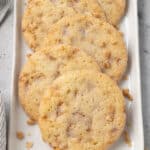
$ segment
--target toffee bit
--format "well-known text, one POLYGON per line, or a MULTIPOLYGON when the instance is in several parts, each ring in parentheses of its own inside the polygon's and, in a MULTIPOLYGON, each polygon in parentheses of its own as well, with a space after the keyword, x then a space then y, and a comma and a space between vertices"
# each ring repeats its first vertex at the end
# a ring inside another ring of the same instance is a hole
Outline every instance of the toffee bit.
POLYGON ((117 41, 112 41, 113 46, 114 45, 117 45, 117 41))
POLYGON ((126 80, 124 81, 128 80, 128 76, 126 74, 124 77, 123 75, 123 80, 126 80))
POLYGON ((110 59, 111 57, 111 52, 109 51, 105 51, 105 54, 104 54, 107 59, 110 59))
POLYGON ((35 125, 36 123, 36 121, 30 118, 30 119, 27 120, 27 124, 30 125, 35 125))
POLYGON ((109 62, 105 62, 104 64, 104 68, 107 69, 111 67, 111 64, 109 62))
POLYGON ((102 48, 106 47, 106 42, 100 42, 100 47, 102 48))
POLYGON ((107 32, 109 34, 113 33, 112 32, 112 30, 108 29, 107 32))
POLYGON ((29 58, 33 55, 30 53, 30 54, 25 55, 29 58))
POLYGON ((133 101, 133 97, 132 96, 129 92, 129 89, 123 89, 122 91, 123 95, 131 101, 133 101))

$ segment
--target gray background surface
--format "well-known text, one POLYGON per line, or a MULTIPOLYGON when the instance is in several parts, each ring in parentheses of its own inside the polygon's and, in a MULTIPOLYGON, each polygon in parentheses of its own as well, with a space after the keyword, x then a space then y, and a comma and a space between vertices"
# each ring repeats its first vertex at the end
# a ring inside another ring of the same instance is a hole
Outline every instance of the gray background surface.
MULTIPOLYGON (((139 29, 140 45, 141 65, 141 73, 142 87, 143 97, 142 101, 143 105, 144 130, 145 136, 144 134, 145 140, 145 147, 149 150, 150 150, 150 12, 149 14, 150 6, 150 0, 139 0, 138 7, 139 5, 139 13, 138 11, 139 19, 139 29)), ((11 73, 12 59, 12 55, 13 51, 12 47, 13 41, 13 10, 11 10, 11 11, 8 15, 6 20, 5 21, 1 26, 0 24, 0 93, 2 93, 2 97, 5 101, 7 109, 7 114, 9 109, 10 91, 11 73)))

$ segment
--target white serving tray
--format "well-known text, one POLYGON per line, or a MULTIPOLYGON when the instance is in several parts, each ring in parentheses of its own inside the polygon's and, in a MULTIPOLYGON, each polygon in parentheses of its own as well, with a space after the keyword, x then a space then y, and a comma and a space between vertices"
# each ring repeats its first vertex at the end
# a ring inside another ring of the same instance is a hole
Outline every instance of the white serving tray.
MULTIPOLYGON (((124 81, 121 85, 123 87, 129 88, 135 100, 132 102, 127 101, 127 124, 129 124, 127 127, 128 132, 130 135, 132 143, 132 147, 129 147, 125 142, 121 136, 120 140, 116 144, 112 146, 111 150, 144 150, 143 137, 143 128, 141 104, 141 94, 140 71, 140 64, 139 51, 138 32, 138 28, 137 5, 137 0, 128 0, 128 7, 126 15, 122 21, 121 27, 120 27, 125 36, 125 39, 127 46, 129 54, 129 63, 128 67, 127 74, 129 78, 128 81, 124 81)), ((13 65, 13 69, 11 90, 10 113, 10 118, 8 142, 8 150, 26 150, 26 142, 30 141, 34 144, 31 150, 50 150, 50 147, 42 141, 41 136, 39 129, 37 125, 33 126, 27 125, 26 120, 27 122, 27 117, 20 106, 18 102, 17 92, 17 87, 18 77, 20 70, 25 61, 26 55, 30 50, 29 50, 24 42, 21 31, 21 21, 24 8, 24 4, 23 0, 15 0, 14 15, 14 35, 13 60, 14 58, 13 65), (18 140, 16 137, 16 131, 22 131, 25 135, 25 140, 18 140), (28 135, 30 132, 31 136, 28 135)))

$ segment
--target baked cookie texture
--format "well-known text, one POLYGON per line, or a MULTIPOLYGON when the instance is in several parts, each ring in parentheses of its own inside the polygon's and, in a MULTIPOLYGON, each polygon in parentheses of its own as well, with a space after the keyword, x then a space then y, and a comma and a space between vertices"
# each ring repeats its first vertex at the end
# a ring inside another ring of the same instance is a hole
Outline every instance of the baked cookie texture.
POLYGON ((109 23, 110 23, 114 25, 118 25, 118 24, 123 16, 124 16, 126 7, 126 0, 98 0, 99 3, 101 8, 102 8, 105 13, 107 19, 109 23))
POLYGON ((74 17, 75 14, 80 13, 78 14, 90 15, 97 18, 102 19, 106 19, 106 17, 97 0, 78 0, 80 1, 74 0, 55 0, 57 1, 49 0, 30 0, 28 3, 27 7, 25 10, 22 21, 22 31, 26 42, 33 51, 37 51, 41 47, 43 39, 46 37, 48 32, 52 25, 59 21, 60 20, 65 16, 70 16, 74 17))
POLYGON ((118 30, 108 23, 102 20, 100 20, 90 16, 85 16, 77 14, 73 16, 75 17, 65 17, 61 20, 51 27, 51 29, 48 34, 48 35, 43 42, 44 47, 48 49, 53 45, 65 44, 73 46, 78 48, 84 51, 89 55, 95 59, 103 73, 105 73, 110 76, 110 77, 116 81, 119 81, 124 73, 126 69, 127 63, 127 52, 123 37, 121 32, 118 31, 118 30))
POLYGON ((43 139, 48 143, 55 149, 60 150, 105 150, 113 143, 119 138, 124 128, 126 120, 125 107, 125 103, 124 98, 121 91, 115 82, 108 77, 104 74, 93 70, 83 70, 79 71, 74 71, 68 72, 64 74, 55 80, 47 90, 44 95, 41 102, 39 112, 40 112, 39 123, 43 139))
POLYGON ((19 77, 19 96, 20 102, 22 105, 25 111, 29 116, 33 120, 37 121, 39 116, 39 105, 44 92, 49 85, 59 76, 64 73, 68 71, 77 70, 88 69, 99 70, 99 68, 97 64, 92 58, 82 51, 78 49, 62 45, 64 46, 56 46, 47 51, 46 50, 41 52, 41 51, 33 53, 28 59, 27 63, 23 67, 19 77))

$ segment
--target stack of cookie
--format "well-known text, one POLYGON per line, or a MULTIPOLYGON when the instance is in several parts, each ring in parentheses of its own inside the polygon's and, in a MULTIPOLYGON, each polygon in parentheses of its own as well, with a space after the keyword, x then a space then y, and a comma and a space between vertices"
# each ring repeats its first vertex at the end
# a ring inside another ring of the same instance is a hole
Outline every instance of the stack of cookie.
POLYGON ((22 69, 19 79, 19 97, 21 105, 30 118, 38 123, 44 141, 51 145, 56 150, 106 150, 119 138, 124 128, 126 120, 125 109, 125 102, 121 91, 117 84, 121 79, 127 67, 127 52, 122 33, 115 27, 119 22, 124 13, 125 7, 125 0, 29 0, 23 17, 22 26, 23 34, 27 44, 35 52, 28 56, 27 62, 22 69))

